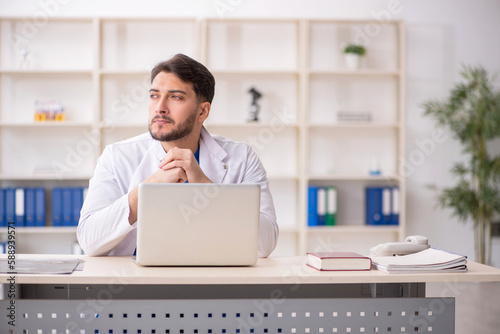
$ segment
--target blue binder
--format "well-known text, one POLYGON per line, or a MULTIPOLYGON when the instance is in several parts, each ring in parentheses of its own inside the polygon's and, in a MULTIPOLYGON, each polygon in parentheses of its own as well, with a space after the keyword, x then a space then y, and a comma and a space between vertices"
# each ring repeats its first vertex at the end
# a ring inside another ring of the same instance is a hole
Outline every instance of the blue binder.
POLYGON ((40 226, 45 226, 45 217, 46 213, 45 206, 45 189, 43 188, 35 188, 35 226, 42 227, 40 226))
POLYGON ((366 214, 366 225, 378 225, 382 224, 383 219, 382 210, 382 196, 383 188, 377 187, 367 187, 365 190, 366 214))
POLYGON ((83 188, 74 188, 73 191, 73 204, 72 208, 73 212, 73 225, 77 227, 80 219, 80 213, 83 203, 83 188))
POLYGON ((16 188, 15 191, 15 213, 16 227, 21 227, 25 226, 25 192, 23 188, 16 188))
POLYGON ((4 188, 0 188, 0 227, 5 227, 7 226, 6 217, 5 195, 5 190, 4 188))
POLYGON ((399 187, 393 187, 391 190, 391 210, 392 208, 391 217, 391 225, 399 225, 400 202, 399 191, 399 187))
POLYGON ((62 208, 63 226, 72 226, 73 224, 73 212, 72 207, 73 199, 73 193, 72 188, 63 188, 62 191, 62 208))
POLYGON ((392 189, 389 187, 385 187, 383 188, 382 189, 382 220, 381 224, 386 225, 391 225, 392 223, 392 189))
POLYGON ((6 209, 5 207, 6 215, 6 220, 7 224, 12 223, 10 224, 15 223, 15 189, 11 188, 7 188, 6 190, 5 188, 5 203, 6 209))
POLYGON ((317 190, 317 205, 318 223, 316 224, 323 226, 326 224, 326 206, 327 202, 326 195, 326 189, 323 187, 318 187, 317 190))
POLYGON ((60 188, 53 188, 52 193, 52 225, 55 226, 63 226, 63 220, 62 199, 62 189, 60 188))
POLYGON ((35 226, 35 189, 33 188, 26 188, 25 191, 25 215, 26 217, 25 226, 30 227, 31 227, 35 226))
POLYGON ((317 193, 318 187, 314 186, 309 186, 308 191, 308 226, 317 226, 318 224, 318 220, 317 201, 317 193))

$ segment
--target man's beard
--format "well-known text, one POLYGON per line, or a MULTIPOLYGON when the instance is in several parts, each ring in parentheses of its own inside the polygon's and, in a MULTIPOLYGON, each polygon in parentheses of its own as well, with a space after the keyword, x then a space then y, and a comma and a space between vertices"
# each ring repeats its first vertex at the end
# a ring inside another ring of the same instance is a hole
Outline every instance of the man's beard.
POLYGON ((160 118, 164 120, 168 121, 175 126, 175 122, 169 117, 165 115, 156 115, 151 121, 149 125, 149 131, 153 139, 160 141, 165 142, 175 141, 183 138, 189 135, 193 131, 195 124, 197 113, 197 107, 193 112, 187 119, 172 130, 170 132, 161 134, 160 133, 156 134, 152 132, 152 125, 156 119, 160 118))

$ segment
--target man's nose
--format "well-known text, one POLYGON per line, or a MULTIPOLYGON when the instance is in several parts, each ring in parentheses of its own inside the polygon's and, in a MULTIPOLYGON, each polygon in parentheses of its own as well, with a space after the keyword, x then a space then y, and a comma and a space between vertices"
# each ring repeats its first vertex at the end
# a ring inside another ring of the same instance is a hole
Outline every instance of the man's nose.
POLYGON ((156 113, 159 114, 164 114, 168 113, 168 107, 165 99, 160 99, 157 104, 156 107, 156 113))

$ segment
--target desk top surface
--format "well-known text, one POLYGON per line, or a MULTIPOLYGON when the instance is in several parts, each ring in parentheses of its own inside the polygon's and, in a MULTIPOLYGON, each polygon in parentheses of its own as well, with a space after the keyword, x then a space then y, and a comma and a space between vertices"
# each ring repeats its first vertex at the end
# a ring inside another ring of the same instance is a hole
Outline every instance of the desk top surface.
MULTIPOLYGON (((376 270, 366 271, 319 271, 306 266, 306 256, 288 257, 272 257, 258 260, 256 266, 244 267, 142 267, 133 262, 129 256, 123 257, 96 257, 60 255, 35 255, 21 254, 16 258, 79 258, 85 261, 83 270, 67 275, 18 274, 15 278, 17 284, 170 284, 194 284, 198 285, 213 284, 335 284, 358 283, 388 283, 463 282, 500 282, 500 269, 468 261, 469 272, 464 273, 430 273, 390 274, 376 270)), ((0 283, 7 283, 7 279, 12 276, 7 274, 0 274, 0 283)))

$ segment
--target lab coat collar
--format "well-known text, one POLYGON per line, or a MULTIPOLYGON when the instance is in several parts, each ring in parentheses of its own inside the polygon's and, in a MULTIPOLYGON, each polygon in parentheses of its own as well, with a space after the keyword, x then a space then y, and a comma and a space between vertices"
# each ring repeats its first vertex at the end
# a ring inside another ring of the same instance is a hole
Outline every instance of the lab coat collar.
MULTIPOLYGON (((224 161, 227 156, 227 152, 218 144, 206 129, 202 127, 200 136, 199 147, 200 151, 199 162, 201 168, 207 177, 214 183, 221 183, 227 172, 227 166, 224 161)), ((155 141, 155 154, 159 161, 164 158, 165 152, 160 141, 155 141)))
POLYGON ((200 166, 205 174, 212 182, 217 183, 221 183, 226 175, 228 169, 227 165, 224 161, 227 156, 227 152, 220 146, 208 132, 204 127, 202 127, 200 139, 200 166))

